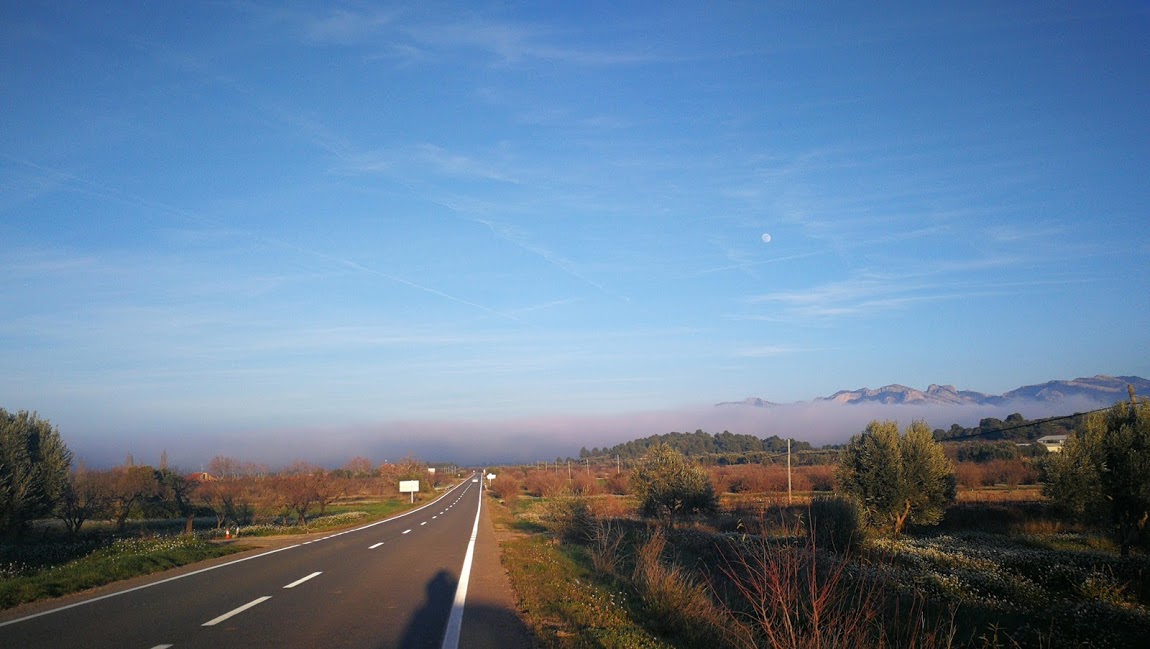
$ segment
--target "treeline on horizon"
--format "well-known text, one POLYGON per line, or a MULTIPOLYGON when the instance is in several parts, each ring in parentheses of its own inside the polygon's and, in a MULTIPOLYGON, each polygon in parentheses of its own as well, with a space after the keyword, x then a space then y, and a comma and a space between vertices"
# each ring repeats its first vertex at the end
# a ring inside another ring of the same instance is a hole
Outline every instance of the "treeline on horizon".
MULTIPOLYGON (((1031 443, 1043 436, 1073 434, 1082 428, 1087 414, 1078 413, 1064 417, 1028 420, 1019 413, 1013 413, 1004 420, 992 417, 980 419, 978 426, 964 427, 956 423, 948 429, 933 429, 934 439, 945 443, 949 455, 958 461, 980 463, 1045 454, 1045 447, 1031 443)), ((722 464, 772 463, 784 460, 787 450, 787 439, 777 435, 761 438, 754 435, 726 432, 712 434, 699 429, 692 433, 674 431, 666 434, 657 434, 602 448, 580 449, 579 460, 592 461, 635 461, 645 456, 652 447, 663 444, 704 464, 722 464)), ((792 463, 811 464, 832 461, 843 444, 827 444, 817 448, 808 442, 791 438, 792 463)))
MULTIPOLYGON (((765 463, 778 456, 787 452, 787 439, 774 435, 763 439, 749 434, 736 434, 725 430, 721 433, 711 434, 698 429, 694 433, 674 432, 653 435, 619 444, 606 448, 580 449, 580 459, 599 460, 636 460, 645 456, 652 447, 664 444, 684 455, 709 463, 723 464, 732 463, 765 463)), ((791 439, 791 452, 811 451, 815 448, 808 442, 791 439)))
POLYGON ((1052 435, 1072 434, 1082 429, 1087 414, 1079 413, 1063 417, 1028 420, 1017 412, 1008 416, 1005 421, 995 418, 982 418, 977 426, 965 428, 956 423, 947 430, 935 429, 933 433, 936 440, 945 441, 966 438, 976 438, 989 441, 1006 440, 1020 442, 1033 441, 1045 436, 1052 435))

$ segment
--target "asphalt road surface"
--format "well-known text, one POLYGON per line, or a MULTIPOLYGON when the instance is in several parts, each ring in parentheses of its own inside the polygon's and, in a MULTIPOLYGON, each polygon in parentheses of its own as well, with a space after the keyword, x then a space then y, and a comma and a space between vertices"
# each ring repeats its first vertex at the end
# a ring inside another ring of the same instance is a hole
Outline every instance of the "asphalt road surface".
POLYGON ((448 624, 469 545, 477 525, 482 483, 471 477, 430 504, 391 519, 253 555, 128 590, 82 600, 29 617, 0 622, 0 648, 188 649, 316 647, 379 648, 442 648, 448 624))

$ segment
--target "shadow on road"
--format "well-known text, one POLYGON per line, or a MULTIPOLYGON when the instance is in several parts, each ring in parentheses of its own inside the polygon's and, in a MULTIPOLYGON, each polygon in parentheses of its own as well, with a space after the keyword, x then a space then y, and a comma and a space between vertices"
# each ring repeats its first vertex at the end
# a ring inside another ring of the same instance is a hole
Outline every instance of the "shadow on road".
POLYGON ((469 649, 532 649, 539 646, 534 634, 522 621, 516 612, 505 608, 486 605, 468 605, 465 610, 463 626, 459 647, 469 649))
POLYGON ((440 570, 426 585, 424 601, 411 619, 400 640, 400 648, 407 649, 439 648, 442 642, 444 629, 449 615, 457 584, 456 580, 444 570, 440 570))
MULTIPOLYGON (((530 649, 536 646, 533 634, 522 622, 515 611, 484 605, 473 605, 469 603, 465 606, 460 646, 469 649, 530 649)), ((403 649, 440 649, 444 633, 458 583, 448 572, 441 570, 425 585, 425 598, 401 636, 399 647, 403 649)))

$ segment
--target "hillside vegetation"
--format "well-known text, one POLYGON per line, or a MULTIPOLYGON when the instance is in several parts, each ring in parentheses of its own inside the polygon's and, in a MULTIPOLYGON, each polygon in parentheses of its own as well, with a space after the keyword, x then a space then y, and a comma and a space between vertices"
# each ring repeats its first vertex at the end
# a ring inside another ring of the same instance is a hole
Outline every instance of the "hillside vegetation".
MULTIPOLYGON (((770 454, 787 452, 787 439, 776 436, 760 438, 753 435, 732 433, 728 431, 712 434, 697 429, 694 433, 673 432, 655 435, 630 441, 607 448, 581 449, 579 457, 583 459, 611 459, 634 460, 645 456, 653 447, 664 444, 688 457, 701 458, 708 456, 770 454)), ((812 450, 812 445, 807 442, 792 440, 791 451, 812 450)))

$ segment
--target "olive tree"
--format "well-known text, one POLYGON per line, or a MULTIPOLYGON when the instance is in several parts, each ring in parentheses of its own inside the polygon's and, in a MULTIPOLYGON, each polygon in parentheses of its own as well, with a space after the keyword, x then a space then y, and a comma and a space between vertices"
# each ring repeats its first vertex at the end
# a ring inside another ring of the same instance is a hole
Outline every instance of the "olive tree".
POLYGON ((678 514, 709 513, 717 509, 717 499, 706 470, 696 465, 666 444, 659 444, 650 448, 647 455, 632 473, 630 481, 631 489, 638 499, 641 515, 661 518, 669 529, 674 526, 675 518, 678 514))
POLYGON ((65 445, 56 428, 36 414, 22 411, 13 414, 0 407, 0 535, 18 535, 30 520, 51 515, 65 490, 72 461, 72 453, 65 445))
POLYGON ((954 467, 924 421, 916 420, 907 427, 903 435, 899 434, 897 421, 869 422, 863 433, 853 437, 841 456, 836 476, 840 488, 862 505, 869 523, 877 527, 889 526, 896 538, 908 523, 933 525, 940 522, 946 507, 956 496, 956 484, 954 467))
POLYGON ((1068 438, 1061 453, 1052 453, 1047 459, 1044 492, 1056 502, 1086 520, 1106 526, 1118 544, 1123 555, 1127 554, 1145 533, 1150 513, 1150 401, 1135 399, 1132 393, 1130 402, 1119 402, 1106 411, 1087 416, 1082 430, 1068 438))

